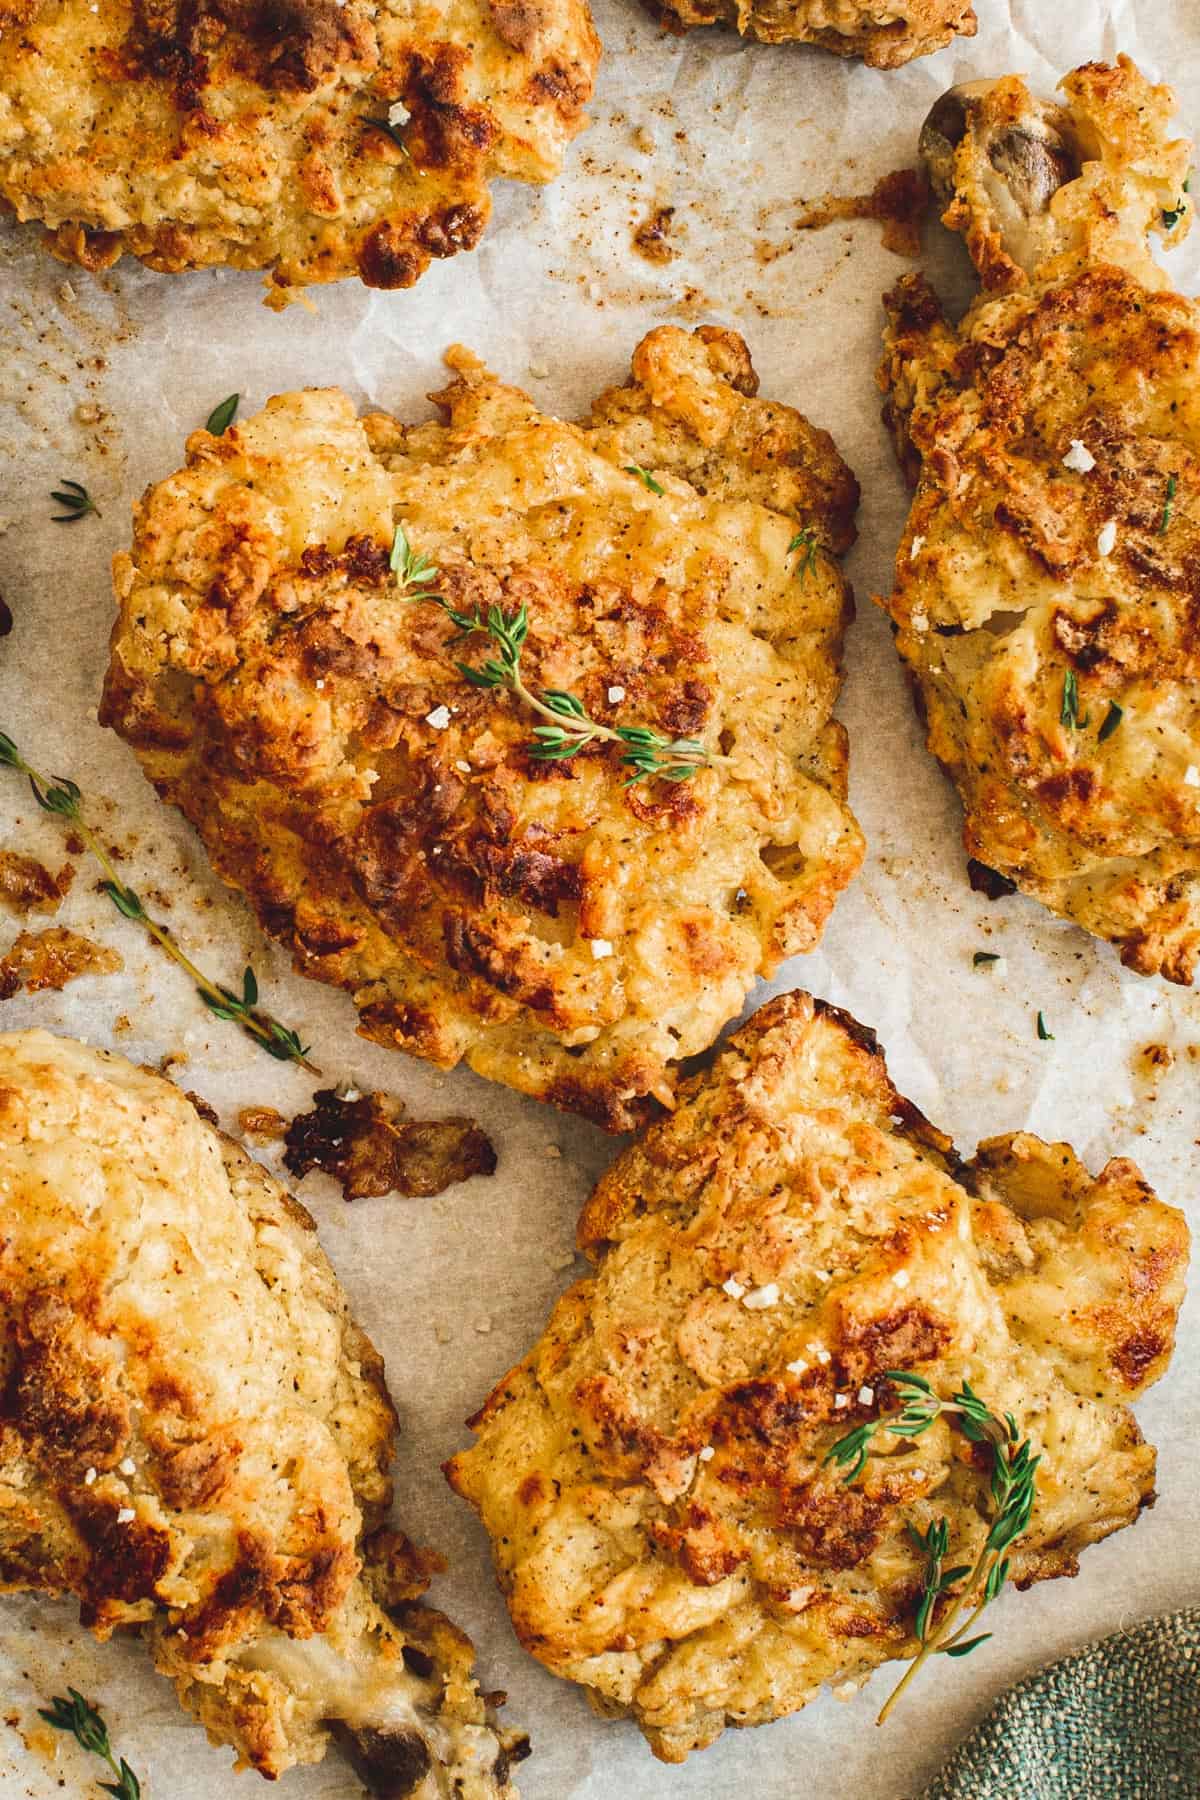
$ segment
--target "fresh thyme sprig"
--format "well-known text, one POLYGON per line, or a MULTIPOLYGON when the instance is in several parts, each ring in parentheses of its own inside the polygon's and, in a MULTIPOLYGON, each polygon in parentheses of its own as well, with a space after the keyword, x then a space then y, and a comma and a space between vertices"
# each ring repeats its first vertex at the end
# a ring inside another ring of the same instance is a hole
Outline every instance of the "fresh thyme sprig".
POLYGON ((935 1519, 924 1533, 910 1527, 910 1534, 924 1556, 922 1590, 913 1627, 921 1648, 879 1714, 878 1723, 883 1724, 923 1664, 936 1654, 964 1657, 993 1634, 970 1635, 984 1608, 998 1596, 1010 1573, 1009 1549, 1030 1524, 1039 1462, 1010 1412, 997 1417, 965 1380, 949 1401, 941 1399, 924 1377, 906 1371, 887 1371, 885 1378, 896 1390, 901 1406, 859 1426, 836 1442, 823 1459, 847 1470, 844 1481, 852 1484, 866 1467, 875 1437, 882 1431, 910 1441, 926 1433, 939 1417, 946 1416, 971 1443, 989 1445, 992 1455, 989 1495, 992 1522, 974 1564, 944 1567, 949 1548, 949 1527, 945 1518, 935 1519), (967 1619, 959 1622, 973 1596, 975 1601, 967 1619), (935 1623, 938 1601, 947 1601, 935 1623))
POLYGON ((533 727, 533 743, 527 747, 533 760, 543 762, 567 761, 593 742, 611 742, 622 746, 622 763, 632 771, 624 785, 629 787, 651 776, 674 784, 689 779, 699 767, 730 763, 730 759, 708 749, 698 738, 668 738, 648 726, 608 726, 591 718, 581 700, 569 692, 550 689, 535 695, 524 682, 520 661, 530 622, 525 604, 510 615, 497 605, 468 613, 456 608, 435 588, 439 570, 424 555, 413 550, 402 524, 396 526, 390 560, 401 599, 411 603, 427 602, 439 606, 456 627, 461 638, 483 631, 497 652, 479 665, 455 662, 462 677, 477 689, 504 689, 549 723, 533 727))
POLYGON ((118 1761, 112 1750, 108 1729, 97 1708, 90 1703, 73 1687, 68 1687, 68 1697, 54 1695, 49 1708, 39 1709, 39 1716, 55 1729, 73 1735, 84 1750, 102 1759, 117 1779, 113 1782, 98 1782, 101 1790, 119 1800, 140 1800, 141 1790, 138 1778, 123 1757, 118 1761))
POLYGON ((85 486, 73 480, 61 477, 62 485, 60 489, 51 491, 51 498, 63 508, 62 512, 51 515, 51 522, 62 523, 77 522, 91 513, 100 517, 99 511, 85 486))
POLYGON ((298 1034, 258 1008, 258 986, 252 968, 245 969, 241 995, 208 978, 186 954, 169 931, 147 913, 139 895, 121 880, 107 851, 83 815, 80 787, 67 777, 47 778, 27 763, 11 738, 0 732, 0 764, 28 777, 36 803, 45 811, 70 822, 106 877, 100 888, 124 917, 141 925, 175 963, 189 975, 202 1002, 215 1017, 232 1022, 276 1060, 294 1062, 313 1073, 320 1073, 308 1060, 308 1047, 303 1045, 298 1034))
POLYGON ((816 568, 819 545, 815 527, 810 526, 803 529, 794 535, 788 546, 788 555, 802 552, 795 571, 796 577, 802 581, 816 568))

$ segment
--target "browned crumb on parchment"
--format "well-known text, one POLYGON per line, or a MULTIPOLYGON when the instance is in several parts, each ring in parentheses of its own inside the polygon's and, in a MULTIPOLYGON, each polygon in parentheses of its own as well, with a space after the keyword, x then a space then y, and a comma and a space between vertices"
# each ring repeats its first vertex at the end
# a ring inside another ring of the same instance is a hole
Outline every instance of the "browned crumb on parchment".
POLYGON ((19 852, 6 850, 0 852, 0 903, 21 914, 31 911, 54 912, 71 887, 75 872, 72 864, 66 863, 55 875, 37 859, 19 852))
POLYGON ((655 263, 664 264, 672 260, 677 253, 668 240, 676 208, 664 205, 654 208, 649 215, 634 231, 632 237, 633 248, 646 260, 655 263))
POLYGON ((238 1116, 238 1125, 241 1134, 261 1144, 280 1140, 286 1135, 287 1121, 277 1109, 268 1105, 252 1105, 240 1109, 238 1116))
POLYGON ((339 1096, 334 1088, 315 1092, 313 1110, 296 1116, 286 1130, 285 1167, 298 1178, 317 1167, 340 1182, 346 1200, 396 1193, 426 1198, 474 1175, 491 1175, 496 1170, 496 1154, 486 1134, 470 1120, 456 1117, 437 1121, 407 1120, 402 1102, 382 1092, 339 1096))
POLYGON ((70 982, 84 975, 117 973, 125 966, 119 953, 65 927, 52 927, 39 933, 22 932, 0 961, 0 999, 8 999, 20 991, 61 990, 70 982))
POLYGON ((901 256, 914 259, 921 255, 920 231, 929 200, 929 189, 924 174, 915 168, 891 171, 879 180, 869 194, 845 196, 827 195, 805 205, 794 222, 795 230, 818 229, 842 219, 875 219, 883 224, 882 240, 885 248, 901 256))

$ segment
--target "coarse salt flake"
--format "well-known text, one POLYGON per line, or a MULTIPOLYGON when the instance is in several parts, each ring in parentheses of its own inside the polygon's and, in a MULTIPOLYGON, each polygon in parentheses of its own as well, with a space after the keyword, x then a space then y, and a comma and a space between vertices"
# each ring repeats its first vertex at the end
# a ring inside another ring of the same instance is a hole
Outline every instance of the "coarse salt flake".
POLYGON ((760 1310, 772 1307, 778 1302, 780 1295, 778 1284, 771 1282, 756 1288, 744 1296, 743 1303, 747 1309, 760 1310))
POLYGON ((121 1473, 127 1476, 136 1473, 136 1464, 132 1458, 127 1457, 122 1460, 118 1466, 121 1473))
POLYGON ((922 534, 917 534, 911 541, 909 556, 909 560, 915 560, 919 554, 925 542, 925 536, 922 534))
POLYGON ((126 1524, 133 1521, 136 1516, 135 1509, 128 1507, 120 1509, 115 1517, 118 1524, 126 1524))
POLYGON ((1080 439, 1072 439, 1067 453, 1063 458, 1063 466, 1074 471, 1082 473, 1090 472, 1095 466, 1095 458, 1080 439))
POLYGON ((1200 787, 1200 770, 1194 765, 1189 765, 1186 769, 1183 778, 1185 784, 1192 787, 1200 787))
POLYGON ((822 1365, 827 1365, 831 1360, 831 1353, 823 1346, 818 1346, 815 1351, 817 1361, 822 1365))
POLYGON ((426 715, 426 723, 438 731, 446 729, 451 721, 451 714, 448 706, 442 704, 426 715))
POLYGON ((828 1283, 831 1278, 829 1271, 822 1269, 815 1269, 813 1272, 816 1279, 823 1284, 828 1283))
POLYGON ((910 1280, 910 1276, 908 1271, 904 1269, 900 1269, 893 1274, 892 1279, 894 1286, 902 1289, 908 1287, 910 1280))
POLYGON ((846 1409, 849 1405, 849 1398, 847 1394, 843 1393, 837 1393, 834 1397, 834 1404, 836 1409, 846 1409))
POLYGON ((857 1396, 859 1404, 864 1405, 869 1405, 873 1403, 874 1399, 874 1389, 868 1385, 863 1385, 860 1389, 857 1396))
POLYGON ((711 1461, 715 1455, 715 1451, 711 1444, 702 1448, 698 1453, 700 1461, 705 1462, 711 1461))
POLYGON ((1115 520, 1109 519, 1101 527, 1097 537, 1097 549, 1099 554, 1106 557, 1111 555, 1116 543, 1117 529, 1115 520))
POLYGON ((613 953, 613 946, 610 941, 602 938, 590 940, 591 953, 594 960, 600 960, 611 957, 613 953))
POLYGON ((925 635, 928 631, 928 616, 922 609, 914 609, 911 618, 912 629, 919 635, 925 635))
POLYGON ((411 113, 403 101, 397 100, 389 106, 387 116, 389 124, 393 126, 404 126, 411 120, 411 113))
POLYGON ((803 1359, 797 1359, 785 1365, 787 1372, 798 1376, 806 1372, 808 1365, 803 1359))
POLYGON ((85 1473, 84 1480, 85 1485, 90 1486, 94 1484, 97 1478, 97 1470, 93 1467, 89 1467, 85 1473))
POLYGON ((741 1299, 746 1291, 745 1286, 732 1277, 723 1282, 723 1291, 735 1299, 741 1299))
POLYGON ((626 698, 626 689, 620 685, 613 685, 608 688, 607 693, 608 702, 615 705, 626 698))

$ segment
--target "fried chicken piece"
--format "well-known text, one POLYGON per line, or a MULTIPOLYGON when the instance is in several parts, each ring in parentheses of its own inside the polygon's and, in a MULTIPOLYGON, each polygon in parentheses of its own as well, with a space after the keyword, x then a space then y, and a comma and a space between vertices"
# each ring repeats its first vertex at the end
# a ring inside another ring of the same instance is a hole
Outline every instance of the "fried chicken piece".
POLYGON ((175 272, 219 264, 268 271, 268 304, 282 307, 305 285, 357 274, 372 288, 408 288, 437 257, 475 248, 490 213, 489 181, 496 175, 543 183, 557 174, 565 148, 583 124, 600 50, 585 0, 470 0, 456 8, 422 14, 356 0, 49 0, 0 4, 0 210, 43 223, 47 247, 61 259, 95 271, 129 253, 156 270, 175 272))
POLYGON ((947 1519, 952 1564, 972 1564, 985 1539, 988 1463, 942 1418, 915 1442, 882 1436, 853 1486, 824 1458, 843 1434, 896 1404, 885 1371, 916 1370, 945 1399, 967 1378, 994 1413, 1012 1412, 1042 1458, 1031 1525, 1011 1550, 1015 1584, 1075 1573, 1081 1549, 1132 1522, 1153 1497, 1154 1457, 1126 1404, 1165 1371, 1182 1294, 1189 1237, 1182 1213, 1157 1201, 1131 1162, 1114 1159, 1093 1179, 1068 1149, 1021 1133, 984 1142, 970 1164, 892 1086, 872 1035, 835 1010, 796 992, 768 1003, 732 1038, 711 1071, 688 1080, 673 1116, 656 1124, 605 1174, 582 1213, 577 1240, 597 1269, 562 1297, 538 1346, 500 1382, 472 1424, 478 1441, 446 1466, 452 1485, 480 1511, 519 1639, 551 1671, 584 1684, 600 1713, 635 1718, 658 1757, 677 1762, 733 1725, 758 1724, 803 1707, 824 1683, 861 1683, 883 1661, 915 1655, 914 1617, 924 1561, 909 1532, 947 1519))
POLYGON ((1186 190, 1191 144, 1167 135, 1174 100, 1122 57, 1115 67, 1091 63, 1065 78, 1063 106, 1039 103, 1016 77, 951 91, 931 111, 921 142, 950 227, 965 237, 983 289, 956 328, 923 278, 905 277, 887 298, 889 322, 880 379, 901 459, 917 487, 887 606, 928 728, 928 744, 955 782, 965 809, 964 837, 969 856, 1117 948, 1127 966, 1186 984, 1195 977, 1200 937, 1200 306, 1176 294, 1147 249, 1148 233, 1174 244, 1189 230, 1193 203, 1186 190))
POLYGON ((658 328, 635 351, 631 384, 602 394, 584 427, 559 423, 457 349, 438 422, 409 427, 381 414, 362 419, 336 389, 284 395, 221 437, 193 434, 186 468, 150 490, 136 510, 133 551, 114 564, 119 606, 101 716, 134 746, 149 778, 195 824, 220 875, 246 893, 265 929, 289 946, 301 971, 351 990, 365 1036, 449 1067, 457 1063, 622 1131, 671 1095, 677 1062, 712 1043, 760 974, 816 944, 837 895, 860 864, 863 839, 846 804, 846 736, 832 717, 849 596, 834 556, 852 541, 857 486, 829 438, 788 407, 761 399, 745 343, 727 330, 658 328), (464 633, 439 606, 402 597, 388 559, 398 523, 459 618, 527 610, 520 667, 529 691, 571 693, 603 727, 644 726, 725 757, 682 780, 630 780, 621 745, 597 738, 563 761, 530 756, 542 718, 510 690, 475 686, 461 673, 496 654, 483 631, 464 633))
POLYGON ((772 43, 795 41, 813 43, 840 56, 859 57, 869 66, 890 69, 945 47, 956 35, 974 37, 978 23, 970 0, 846 0, 649 0, 652 9, 687 27, 729 24, 742 34, 772 43))
POLYGON ((70 1040, 37 1031, 0 1036, 0 1143, 5 1223, 0 1238, 0 1588, 79 1597, 82 1622, 103 1639, 122 1626, 139 1629, 155 1663, 211 1736, 268 1777, 323 1758, 331 1731, 343 1741, 373 1791, 390 1799, 513 1795, 507 1768, 523 1745, 496 1730, 472 1675, 472 1645, 446 1618, 414 1603, 439 1562, 385 1526, 396 1421, 378 1356, 354 1321, 307 1212, 163 1078, 70 1040))

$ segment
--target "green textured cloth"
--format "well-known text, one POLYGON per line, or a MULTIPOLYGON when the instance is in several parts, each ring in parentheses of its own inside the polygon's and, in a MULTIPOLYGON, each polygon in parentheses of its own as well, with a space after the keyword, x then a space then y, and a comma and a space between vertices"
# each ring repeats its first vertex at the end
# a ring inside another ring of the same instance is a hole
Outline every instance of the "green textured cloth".
POLYGON ((1200 1607, 1145 1621, 1036 1672, 1003 1695, 950 1760, 920 1800, 1200 1800, 1200 1607))

